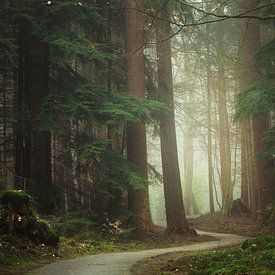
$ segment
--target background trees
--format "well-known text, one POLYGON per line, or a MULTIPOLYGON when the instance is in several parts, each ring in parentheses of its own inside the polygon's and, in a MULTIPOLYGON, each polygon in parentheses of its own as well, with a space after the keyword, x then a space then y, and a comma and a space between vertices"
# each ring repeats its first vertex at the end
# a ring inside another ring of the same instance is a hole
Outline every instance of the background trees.
POLYGON ((191 3, 184 1, 158 1, 153 3, 138 1, 44 1, 20 1, 6 0, 1 2, 0 63, 0 106, 1 122, 0 133, 1 189, 10 188, 24 189, 36 198, 38 208, 42 213, 87 210, 94 219, 117 217, 123 214, 136 211, 134 221, 142 236, 146 236, 151 226, 147 187, 149 170, 149 181, 163 182, 164 191, 151 192, 151 198, 158 198, 159 208, 166 212, 167 228, 169 232, 187 232, 189 229, 185 215, 184 203, 189 214, 207 211, 221 210, 224 216, 229 215, 233 199, 240 197, 256 216, 266 216, 267 209, 274 197, 273 173, 274 141, 273 113, 274 109, 274 34, 273 19, 266 19, 273 11, 273 1, 224 3, 215 0, 204 3, 191 3), (151 146, 152 134, 158 137, 151 146), (266 17, 265 23, 256 18, 266 17), (153 127, 145 126, 152 122, 153 127))

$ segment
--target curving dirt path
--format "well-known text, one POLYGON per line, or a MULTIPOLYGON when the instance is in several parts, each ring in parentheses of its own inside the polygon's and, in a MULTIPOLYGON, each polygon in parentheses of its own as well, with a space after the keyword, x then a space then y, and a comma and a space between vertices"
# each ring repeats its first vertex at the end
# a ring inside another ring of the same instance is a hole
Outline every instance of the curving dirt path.
POLYGON ((219 247, 223 247, 227 246, 236 245, 248 238, 246 237, 231 234, 213 233, 201 231, 198 231, 199 234, 203 234, 215 237, 219 240, 191 244, 179 247, 145 250, 134 252, 107 253, 77 258, 72 260, 67 260, 49 264, 30 273, 34 275, 40 275, 44 274, 51 275, 89 275, 93 274, 98 275, 127 275, 131 274, 130 268, 139 261, 143 260, 143 259, 171 252, 186 251, 198 251, 212 249, 219 247))

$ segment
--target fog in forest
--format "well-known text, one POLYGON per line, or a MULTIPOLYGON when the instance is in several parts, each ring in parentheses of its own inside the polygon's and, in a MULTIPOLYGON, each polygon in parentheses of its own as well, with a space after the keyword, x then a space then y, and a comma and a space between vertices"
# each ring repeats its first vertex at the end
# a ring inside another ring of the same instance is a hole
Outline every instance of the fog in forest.
POLYGON ((156 262, 137 274, 251 274, 274 274, 275 222, 275 0, 26 0, 0 0, 0 274, 27 274, 32 268, 58 260, 99 253, 97 258, 92 256, 83 264, 77 260, 76 266, 61 262, 59 271, 64 269, 65 274, 130 274, 131 265, 149 256, 158 256, 159 252, 188 251, 215 249, 214 254, 209 253, 188 257, 178 254, 179 262, 174 259, 174 254, 164 256, 163 262, 156 262), (240 245, 235 250, 225 251, 216 248, 221 245, 225 247, 240 245), (160 268, 153 273, 148 268, 160 268), (250 236, 261 236, 246 241, 250 236))

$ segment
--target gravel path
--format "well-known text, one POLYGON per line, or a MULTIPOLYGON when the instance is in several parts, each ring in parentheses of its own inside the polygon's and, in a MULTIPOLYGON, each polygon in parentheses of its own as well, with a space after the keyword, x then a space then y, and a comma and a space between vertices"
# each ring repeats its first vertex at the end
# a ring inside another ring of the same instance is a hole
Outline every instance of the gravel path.
POLYGON ((67 260, 49 264, 30 273, 33 275, 40 275, 44 274, 51 275, 92 275, 90 274, 99 275, 127 275, 131 274, 130 268, 139 261, 147 258, 171 252, 186 251, 198 251, 211 249, 225 246, 236 245, 245 240, 247 237, 229 234, 214 233, 199 231, 197 233, 213 236, 219 240, 191 244, 179 247, 156 249, 137 251, 139 252, 128 252, 110 253, 98 254, 90 256, 82 257, 71 260, 67 260))

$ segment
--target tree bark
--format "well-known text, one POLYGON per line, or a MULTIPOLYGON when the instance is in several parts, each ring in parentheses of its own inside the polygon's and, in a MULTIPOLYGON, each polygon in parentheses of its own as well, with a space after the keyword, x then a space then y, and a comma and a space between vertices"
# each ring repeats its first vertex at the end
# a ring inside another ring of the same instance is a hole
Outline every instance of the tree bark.
POLYGON ((165 6, 160 13, 160 17, 164 20, 158 20, 156 29, 157 39, 157 54, 158 62, 157 66, 158 70, 158 90, 161 101, 167 104, 169 109, 165 117, 160 121, 160 131, 161 151, 165 201, 167 225, 167 233, 171 232, 184 233, 189 231, 189 227, 187 221, 183 201, 182 192, 178 160, 174 108, 174 101, 172 77, 171 52, 171 41, 169 37, 171 34, 170 17, 167 5, 165 6))
POLYGON ((223 26, 219 26, 217 30, 217 42, 218 60, 217 77, 218 99, 219 128, 220 161, 221 171, 221 180, 222 202, 222 215, 226 217, 229 213, 231 205, 233 198, 233 186, 231 180, 231 154, 230 141, 229 120, 227 106, 227 99, 225 83, 225 73, 223 61, 224 53, 223 46, 224 34, 223 30, 223 26))
MULTIPOLYGON (((244 32, 243 46, 241 54, 241 63, 242 73, 241 86, 243 90, 250 88, 259 78, 259 73, 254 58, 255 52, 261 48, 261 42, 260 31, 258 22, 254 20, 246 19, 243 26, 244 32)), ((272 199, 271 189, 272 183, 271 177, 268 173, 267 169, 269 161, 268 159, 261 160, 257 159, 254 161, 255 165, 255 173, 256 185, 253 180, 250 183, 251 189, 252 212, 256 218, 256 214, 257 208, 259 208, 264 216, 267 206, 271 203, 272 199), (259 206, 256 204, 259 200, 259 206)), ((252 118, 253 146, 253 154, 255 155, 266 149, 264 144, 261 139, 263 135, 269 128, 269 115, 266 113, 262 113, 252 118)), ((245 0, 243 3, 243 10, 248 10, 257 6, 257 1, 245 0)))
POLYGON ((31 182, 29 182, 29 188, 34 196, 39 200, 39 209, 41 213, 48 214, 52 212, 52 207, 50 193, 52 187, 51 166, 51 133, 39 129, 40 124, 39 119, 40 114, 43 102, 49 94, 49 53, 48 46, 35 37, 31 34, 29 34, 30 57, 29 86, 30 105, 31 115, 31 166, 30 170, 31 182))
MULTIPOLYGON (((124 0, 125 10, 125 33, 126 55, 126 70, 127 86, 128 92, 132 95, 143 99, 145 91, 144 85, 144 67, 143 44, 143 22, 142 13, 138 11, 138 9, 142 10, 142 0, 124 0)), ((127 154, 128 160, 135 164, 139 170, 140 176, 147 180, 148 177, 147 172, 147 156, 146 133, 145 125, 141 123, 131 123, 127 128, 127 154)), ((132 191, 132 207, 136 213, 136 217, 135 224, 138 237, 145 238, 152 227, 151 215, 150 213, 149 202, 148 185, 145 189, 132 191)))
POLYGON ((23 177, 23 182, 16 183, 17 187, 27 190, 37 201, 38 210, 44 214, 50 214, 52 209, 50 201, 51 179, 51 133, 39 130, 39 118, 42 105, 46 97, 49 93, 49 59, 48 46, 35 37, 31 32, 30 27, 26 24, 21 24, 18 34, 19 38, 18 67, 18 91, 16 99, 17 106, 16 153, 16 175, 23 177))

